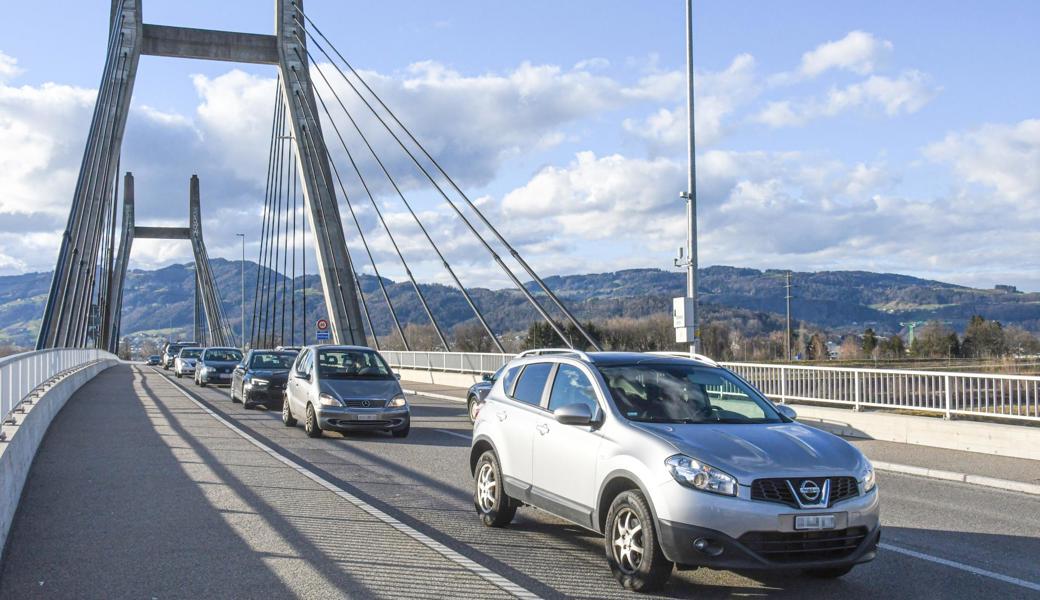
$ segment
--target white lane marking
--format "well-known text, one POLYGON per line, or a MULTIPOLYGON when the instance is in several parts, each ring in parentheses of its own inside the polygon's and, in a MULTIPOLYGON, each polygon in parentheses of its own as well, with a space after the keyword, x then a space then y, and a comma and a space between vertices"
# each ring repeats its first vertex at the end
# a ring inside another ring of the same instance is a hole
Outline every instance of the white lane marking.
POLYGON ((219 415, 168 378, 160 373, 163 379, 210 416, 270 456, 320 485, 356 507, 438 553, 458 565, 518 598, 527 599, 540 599, 538 595, 494 572, 389 515, 323 478, 317 474, 278 453, 219 415))
POLYGON ((408 389, 403 389, 402 391, 407 394, 429 397, 430 398, 445 400, 462 403, 466 403, 467 399, 447 395, 408 389))
POLYGON ((434 431, 443 433, 461 438, 468 440, 472 440, 472 434, 466 435, 468 434, 463 434, 456 432, 444 429, 435 429, 434 431))
POLYGON ((987 570, 970 565, 896 546, 881 542, 878 546, 885 550, 909 556, 967 572, 1029 589, 1035 591, 1040 591, 1040 583, 1036 583, 987 570))

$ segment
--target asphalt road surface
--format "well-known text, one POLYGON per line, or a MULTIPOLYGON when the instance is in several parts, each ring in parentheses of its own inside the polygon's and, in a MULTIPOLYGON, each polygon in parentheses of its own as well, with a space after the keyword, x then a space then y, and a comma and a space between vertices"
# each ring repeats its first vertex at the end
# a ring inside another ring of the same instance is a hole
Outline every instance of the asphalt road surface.
MULTIPOLYGON (((70 510, 65 506, 22 507, 15 521, 0 578, 0 597, 92 597, 139 596, 147 588, 156 599, 197 595, 252 597, 428 597, 487 598, 506 595, 552 598, 607 598, 640 597, 617 587, 606 566, 600 537, 534 509, 522 508, 508 529, 487 529, 475 517, 467 459, 471 429, 462 403, 420 397, 412 398, 412 430, 405 440, 381 434, 327 435, 310 440, 301 427, 286 428, 275 411, 249 410, 230 402, 226 388, 199 388, 147 367, 133 367, 134 389, 149 391, 142 403, 160 436, 176 436, 183 470, 203 470, 177 484, 221 506, 220 517, 191 529, 178 525, 178 540, 152 539, 158 558, 180 546, 190 557, 168 565, 148 563, 149 540, 125 540, 102 518, 41 512, 70 510), (234 449, 236 465, 229 465, 223 449, 234 449), (201 588, 196 579, 223 580, 201 588), (76 540, 73 550, 59 546, 63 540, 76 540), (100 556, 111 553, 119 558, 106 561, 100 556), (109 580, 124 577, 123 588, 109 580)), ((880 472, 883 530, 880 557, 838 580, 817 580, 798 575, 741 574, 707 569, 675 573, 660 598, 757 597, 839 598, 1040 598, 1040 497, 880 472)), ((67 417, 87 408, 75 397, 49 432, 22 504, 56 492, 40 465, 49 469, 55 429, 73 427, 67 417)), ((108 503, 126 497, 113 510, 142 511, 149 495, 128 478, 108 503)), ((153 516, 176 521, 179 503, 153 516)), ((130 410, 113 399, 111 410, 130 410)), ((90 453, 89 437, 77 451, 90 453)), ((141 465, 120 465, 130 474, 141 465)))

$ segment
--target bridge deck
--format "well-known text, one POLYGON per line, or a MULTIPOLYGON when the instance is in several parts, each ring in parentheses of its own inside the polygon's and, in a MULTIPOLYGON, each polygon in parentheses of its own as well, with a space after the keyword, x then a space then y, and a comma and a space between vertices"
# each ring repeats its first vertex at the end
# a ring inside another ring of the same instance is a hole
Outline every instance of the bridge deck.
POLYGON ((254 446, 204 411, 157 372, 120 365, 103 373, 77 393, 53 423, 35 461, 12 531, 0 579, 0 598, 54 597, 326 597, 332 595, 422 597, 432 586, 459 597, 502 597, 502 591, 360 509, 254 446))
MULTIPOLYGON (((505 596, 503 587, 548 598, 632 598, 611 579, 603 560, 602 539, 534 509, 522 508, 511 528, 490 530, 478 523, 472 508, 472 483, 466 463, 470 430, 463 403, 431 397, 414 398, 412 435, 403 440, 377 434, 307 438, 301 428, 284 428, 275 412, 246 410, 229 402, 225 388, 181 386, 153 368, 120 366, 105 372, 75 395, 54 422, 37 457, 12 530, 0 573, 0 598, 278 598, 282 597, 489 598, 505 596), (375 515, 392 516, 391 526, 375 515)), ((753 596, 850 599, 955 597, 1014 598, 1040 596, 1040 514, 1037 496, 884 472, 878 476, 883 500, 884 550, 877 560, 834 582, 798 576, 696 570, 675 573, 664 595, 671 598, 753 596)))

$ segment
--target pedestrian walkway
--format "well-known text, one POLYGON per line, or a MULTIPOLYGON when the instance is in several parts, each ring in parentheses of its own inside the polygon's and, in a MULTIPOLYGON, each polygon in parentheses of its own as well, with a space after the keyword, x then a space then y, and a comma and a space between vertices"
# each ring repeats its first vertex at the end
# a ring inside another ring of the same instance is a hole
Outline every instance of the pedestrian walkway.
POLYGON ((0 574, 0 598, 134 598, 431 597, 488 598, 505 596, 504 592, 395 526, 387 523, 245 439, 184 395, 178 388, 150 368, 121 365, 105 371, 78 391, 52 423, 35 461, 11 531, 0 574))

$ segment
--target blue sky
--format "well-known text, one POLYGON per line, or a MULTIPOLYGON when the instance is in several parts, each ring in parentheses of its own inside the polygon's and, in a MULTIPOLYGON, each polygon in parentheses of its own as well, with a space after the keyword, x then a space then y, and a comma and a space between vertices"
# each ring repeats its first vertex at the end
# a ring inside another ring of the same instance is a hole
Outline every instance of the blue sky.
MULTIPOLYGON (((702 263, 772 268, 888 270, 986 287, 1002 282, 1040 290, 1040 222, 1040 83, 1034 74, 1040 50, 1040 6, 1031 1, 997 2, 753 3, 697 2, 695 13, 702 263)), ((667 267, 683 237, 678 192, 683 186, 683 1, 523 3, 385 1, 366 3, 308 0, 307 12, 431 145, 542 273, 593 272, 640 266, 667 267)), ((259 234, 265 146, 274 74, 273 68, 143 57, 139 71, 122 165, 137 174, 140 220, 175 224, 181 217, 188 175, 197 170, 203 180, 207 241, 213 255, 236 256, 234 231, 259 234), (221 201, 207 205, 207 192, 221 201)), ((67 208, 104 52, 108 2, 39 2, 7 6, 8 22, 30 23, 41 13, 50 15, 47 36, 31 29, 9 31, 0 47, 0 146, 0 183, 8 192, 0 204, 0 273, 50 269, 67 208), (40 172, 56 174, 41 185, 40 172)), ((145 22, 265 33, 272 30, 272 1, 143 0, 145 22)), ((465 265, 466 284, 503 284, 486 258, 423 188, 409 189, 452 256, 465 265)), ((145 268, 189 259, 188 247, 135 245, 134 263, 145 268)), ((417 238, 406 249, 420 263, 428 253, 417 238)), ((432 262, 419 268, 425 279, 445 279, 432 262)), ((389 248, 373 234, 379 258, 390 260, 389 248)))

